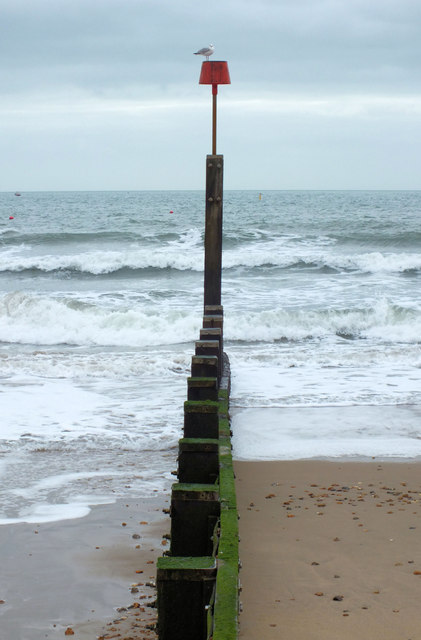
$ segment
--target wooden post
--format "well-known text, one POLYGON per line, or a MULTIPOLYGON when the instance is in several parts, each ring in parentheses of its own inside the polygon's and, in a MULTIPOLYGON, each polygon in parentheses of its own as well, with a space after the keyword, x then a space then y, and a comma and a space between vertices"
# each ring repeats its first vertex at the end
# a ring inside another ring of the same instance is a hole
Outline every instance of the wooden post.
POLYGON ((187 399, 194 401, 208 400, 217 401, 218 399, 218 390, 219 386, 217 377, 195 377, 193 376, 188 378, 187 383, 187 399))
POLYGON ((192 355, 191 373, 192 377, 218 377, 218 356, 208 356, 206 355, 200 356, 192 355))
POLYGON ((204 306, 213 305, 221 305, 222 248, 222 221, 223 199, 223 155, 207 155, 206 180, 206 209, 205 232, 205 257, 204 280, 204 306))
POLYGON ((162 557, 158 559, 157 579, 158 640, 204 640, 208 639, 207 626, 207 609, 211 601, 217 574, 216 561, 214 557, 162 557))
POLYGON ((217 439, 219 436, 219 402, 209 400, 207 401, 186 401, 184 404, 184 438, 206 438, 217 439))
POLYGON ((221 340, 200 340, 195 342, 195 356, 218 356, 218 383, 223 372, 222 371, 223 355, 221 351, 221 340))
MULTIPOLYGON (((200 341, 218 340, 219 344, 219 348, 221 360, 222 362, 223 347, 222 328, 218 327, 207 327, 200 330, 200 341)), ((222 368, 221 371, 222 374, 222 368)))
POLYGON ((177 483, 172 486, 171 511, 171 538, 170 555, 175 556, 212 556, 214 543, 213 533, 220 514, 219 488, 217 484, 177 483))
POLYGON ((218 464, 219 460, 219 439, 182 438, 179 442, 178 469, 178 477, 179 483, 189 483, 210 484, 214 483, 218 480, 219 468, 218 464))
POLYGON ((223 317, 219 315, 204 315, 203 318, 203 328, 218 328, 223 329, 223 317))
POLYGON ((204 312, 204 316, 213 315, 217 315, 222 317, 223 319, 223 306, 221 305, 205 305, 204 312))

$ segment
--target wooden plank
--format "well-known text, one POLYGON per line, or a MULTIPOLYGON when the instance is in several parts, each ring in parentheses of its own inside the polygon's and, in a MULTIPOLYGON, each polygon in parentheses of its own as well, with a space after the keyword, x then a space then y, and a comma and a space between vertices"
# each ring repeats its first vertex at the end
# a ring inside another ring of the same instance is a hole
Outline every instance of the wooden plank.
POLYGON ((205 231, 205 257, 204 280, 204 303, 205 307, 209 305, 221 305, 221 285, 222 263, 222 222, 223 200, 223 155, 208 155, 206 161, 206 208, 205 231))

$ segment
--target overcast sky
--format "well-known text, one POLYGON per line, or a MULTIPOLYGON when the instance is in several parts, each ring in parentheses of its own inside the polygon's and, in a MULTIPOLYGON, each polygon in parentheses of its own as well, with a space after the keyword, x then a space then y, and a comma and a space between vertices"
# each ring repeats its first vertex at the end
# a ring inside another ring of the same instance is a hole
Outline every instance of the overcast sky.
POLYGON ((228 60, 232 85, 220 87, 218 98, 218 151, 225 157, 225 189, 421 189, 421 0, 209 0, 12 0, 0 0, 0 190, 204 189, 205 154, 211 153, 211 87, 198 85, 202 59, 192 52, 212 42, 215 46, 214 60, 228 60))

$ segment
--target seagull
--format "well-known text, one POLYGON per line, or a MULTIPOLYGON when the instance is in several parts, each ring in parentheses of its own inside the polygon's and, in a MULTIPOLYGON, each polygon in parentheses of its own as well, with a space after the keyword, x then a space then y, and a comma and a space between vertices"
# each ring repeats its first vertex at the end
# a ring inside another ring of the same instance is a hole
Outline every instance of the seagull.
POLYGON ((206 60, 209 60, 209 56, 213 54, 214 52, 214 45, 210 43, 209 47, 205 47, 201 49, 194 53, 194 55, 202 55, 206 57, 206 60))

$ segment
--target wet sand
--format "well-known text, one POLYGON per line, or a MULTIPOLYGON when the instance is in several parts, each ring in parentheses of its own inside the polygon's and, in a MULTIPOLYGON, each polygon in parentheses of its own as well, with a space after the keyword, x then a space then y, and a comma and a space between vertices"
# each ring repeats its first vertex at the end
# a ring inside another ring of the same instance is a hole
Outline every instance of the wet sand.
POLYGON ((76 640, 93 640, 97 638, 121 638, 152 639, 156 637, 150 626, 156 622, 156 609, 146 606, 155 600, 156 560, 166 548, 167 540, 162 536, 170 530, 169 517, 162 513, 162 509, 168 507, 168 494, 160 494, 150 499, 125 501, 94 507, 89 515, 83 518, 43 524, 14 524, 0 527, 1 568, 0 583, 0 638, 22 640, 39 640, 72 637, 76 640))
POLYGON ((421 463, 347 463, 312 461, 282 462, 235 462, 237 496, 240 518, 241 595, 240 640, 270 639, 307 640, 354 640, 358 638, 369 640, 415 640, 420 637, 419 602, 421 591, 421 463))
MULTIPOLYGON (((421 528, 421 465, 417 463, 343 463, 300 461, 296 462, 235 462, 237 496, 240 518, 241 595, 240 640, 270 639, 307 640, 353 640, 357 637, 369 640, 414 640, 419 637, 419 596, 421 592, 421 546, 418 541, 421 528)), ((161 512, 168 505, 168 493, 146 500, 131 500, 95 507, 86 518, 37 525, 21 524, 0 527, 2 569, 0 576, 0 637, 33 640, 73 637, 77 640, 112 639, 155 640, 156 609, 146 606, 155 599, 156 560, 166 548, 165 534, 170 531, 170 519, 161 512)))

